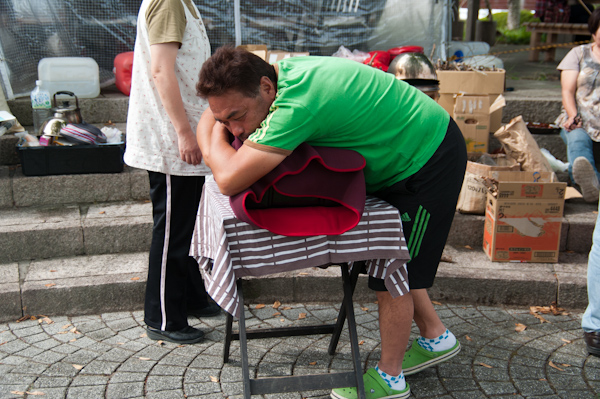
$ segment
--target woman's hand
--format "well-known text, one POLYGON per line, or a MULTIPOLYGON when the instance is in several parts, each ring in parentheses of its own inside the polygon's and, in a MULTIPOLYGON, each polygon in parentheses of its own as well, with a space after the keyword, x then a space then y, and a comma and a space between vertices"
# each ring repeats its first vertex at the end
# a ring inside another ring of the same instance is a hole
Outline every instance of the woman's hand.
POLYGON ((570 117, 564 122, 563 126, 567 131, 571 131, 577 128, 581 128, 582 124, 581 117, 577 114, 576 116, 570 117))

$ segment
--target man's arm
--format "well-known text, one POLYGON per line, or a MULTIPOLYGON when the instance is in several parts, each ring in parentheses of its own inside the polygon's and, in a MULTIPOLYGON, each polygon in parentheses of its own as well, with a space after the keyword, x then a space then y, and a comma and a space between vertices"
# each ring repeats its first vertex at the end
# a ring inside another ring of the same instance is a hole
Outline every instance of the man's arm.
POLYGON ((151 58, 151 70, 152 76, 157 88, 161 101, 178 135, 178 146, 181 159, 185 162, 192 165, 199 165, 202 159, 202 155, 199 148, 192 128, 187 117, 184 107, 175 71, 175 63, 179 47, 179 43, 174 42, 166 43, 154 44, 150 46, 151 58))
POLYGON ((242 146, 236 151, 229 143, 229 132, 224 125, 215 121, 212 113, 209 108, 203 113, 197 129, 197 138, 204 157, 205 163, 210 167, 218 187, 223 194, 231 196, 240 193, 276 167, 285 159, 285 155, 258 150, 247 146, 242 146))

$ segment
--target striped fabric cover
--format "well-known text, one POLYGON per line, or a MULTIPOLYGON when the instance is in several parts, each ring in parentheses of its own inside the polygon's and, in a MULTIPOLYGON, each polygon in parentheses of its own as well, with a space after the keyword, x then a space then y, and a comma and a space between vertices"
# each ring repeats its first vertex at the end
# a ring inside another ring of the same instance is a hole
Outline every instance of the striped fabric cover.
POLYGON ((278 235, 238 220, 231 209, 228 197, 221 194, 212 176, 207 176, 198 213, 189 254, 198 261, 203 275, 207 292, 222 308, 238 318, 241 311, 235 280, 245 276, 260 276, 318 266, 366 260, 368 275, 385 279, 385 284, 394 298, 409 291, 406 266, 409 256, 398 211, 386 202, 373 197, 367 197, 364 213, 358 225, 342 235, 330 236, 295 237, 278 235))

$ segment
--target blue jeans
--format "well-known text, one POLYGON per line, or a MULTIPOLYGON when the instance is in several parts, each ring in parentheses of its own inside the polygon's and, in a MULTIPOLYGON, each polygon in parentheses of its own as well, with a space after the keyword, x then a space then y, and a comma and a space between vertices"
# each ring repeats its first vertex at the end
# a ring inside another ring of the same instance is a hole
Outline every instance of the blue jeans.
POLYGON ((600 205, 593 236, 593 242, 588 261, 587 283, 588 297, 588 306, 582 318, 582 327, 585 332, 600 331, 600 205))
POLYGON ((597 169, 596 166, 593 153, 593 142, 585 130, 580 127, 569 132, 564 129, 561 129, 560 135, 567 147, 567 156, 569 164, 568 167, 569 176, 572 182, 574 182, 572 171, 572 166, 575 159, 582 156, 589 160, 600 182, 600 174, 597 169))

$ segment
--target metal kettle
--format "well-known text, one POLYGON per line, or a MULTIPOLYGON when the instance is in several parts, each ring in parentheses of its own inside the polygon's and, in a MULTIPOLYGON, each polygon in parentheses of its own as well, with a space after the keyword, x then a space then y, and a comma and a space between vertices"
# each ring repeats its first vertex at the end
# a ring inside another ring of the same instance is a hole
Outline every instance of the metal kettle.
POLYGON ((54 94, 53 98, 53 102, 54 106, 53 110, 55 117, 59 114, 63 118, 69 123, 73 123, 77 124, 82 123, 83 120, 79 106, 77 96, 73 92, 65 91, 59 91, 54 94), (56 96, 63 94, 74 97, 75 101, 75 106, 69 104, 69 101, 63 100, 61 105, 57 105, 57 101, 56 96))
POLYGON ((74 93, 66 91, 61 91, 54 94, 53 99, 54 108, 52 110, 54 114, 43 123, 37 135, 45 137, 49 144, 53 142, 55 138, 60 136, 61 129, 69 123, 82 123, 82 118, 78 103, 78 99, 74 93), (59 107, 57 104, 56 95, 65 94, 75 98, 75 106, 71 106, 68 101, 64 101, 59 107))

